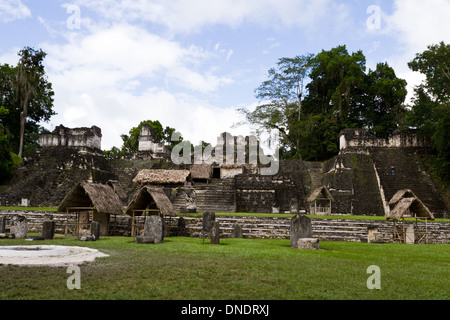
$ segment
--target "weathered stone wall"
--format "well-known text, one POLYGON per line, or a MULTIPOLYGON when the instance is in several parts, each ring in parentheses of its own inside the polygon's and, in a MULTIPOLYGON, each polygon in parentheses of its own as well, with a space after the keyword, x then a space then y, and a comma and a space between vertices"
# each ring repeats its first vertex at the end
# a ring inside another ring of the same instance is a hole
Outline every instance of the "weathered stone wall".
POLYGON ((102 136, 100 127, 93 126, 90 128, 67 128, 61 125, 56 127, 52 133, 45 134, 41 135, 39 141, 39 145, 43 148, 54 147, 58 147, 65 146, 63 147, 84 148, 88 148, 97 150, 101 150, 101 138, 102 136))
MULTIPOLYGON (((330 219, 313 219, 311 220, 312 228, 312 237, 317 238, 321 241, 334 241, 367 242, 369 229, 378 228, 378 239, 382 242, 393 242, 393 226, 392 222, 381 220, 330 219)), ((216 220, 220 222, 221 238, 232 238, 234 225, 239 223, 244 238, 271 239, 289 239, 291 218, 281 217, 230 217, 216 216, 216 220)), ((52 214, 55 225, 55 232, 63 235, 67 215, 63 213, 22 211, 0 211, 0 215, 11 216, 15 214, 24 215, 28 220, 28 232, 41 232, 45 214, 52 214)), ((450 223, 442 222, 428 222, 427 226, 428 234, 428 244, 450 244, 450 223)), ((110 235, 123 236, 130 236, 131 228, 131 217, 124 215, 117 217, 116 221, 112 216, 110 223, 110 235)), ((185 221, 185 236, 194 237, 201 237, 202 223, 202 217, 181 216, 185 221)), ((178 236, 178 223, 179 217, 165 217, 166 236, 178 236)), ((146 217, 137 217, 137 223, 143 225, 146 217)), ((421 222, 419 226, 421 230, 425 230, 425 224, 421 222)), ((413 222, 407 222, 407 226, 413 224, 413 222)), ((7 220, 7 228, 9 227, 7 220)))
POLYGON ((20 206, 23 199, 28 199, 28 206, 58 206, 66 194, 79 182, 91 181, 96 182, 105 183, 112 178, 111 171, 108 161, 101 156, 92 153, 80 154, 78 150, 64 147, 42 148, 33 158, 27 160, 27 164, 17 170, 15 176, 8 186, 2 187, 0 194, 0 205, 5 206, 20 206))
POLYGON ((340 138, 340 150, 349 149, 381 148, 402 148, 413 147, 430 148, 431 144, 429 140, 418 137, 417 132, 413 130, 403 132, 392 136, 387 139, 382 139, 375 136, 362 129, 346 129, 341 131, 340 138))
POLYGON ((309 184, 306 183, 309 179, 307 170, 301 161, 295 160, 281 162, 278 173, 274 175, 269 175, 243 174, 235 176, 236 184, 236 212, 272 213, 274 207, 282 212, 291 211, 291 200, 295 198, 299 205, 299 209, 305 209, 305 196, 309 189, 309 184))

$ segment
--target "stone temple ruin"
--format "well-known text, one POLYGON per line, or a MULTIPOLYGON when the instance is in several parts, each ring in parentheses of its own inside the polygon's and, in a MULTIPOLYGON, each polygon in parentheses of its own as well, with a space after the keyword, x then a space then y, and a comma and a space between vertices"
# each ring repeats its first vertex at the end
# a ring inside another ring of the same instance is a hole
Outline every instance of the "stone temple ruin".
MULTIPOLYGON (((340 153, 326 162, 309 162, 298 160, 279 161, 273 174, 263 174, 272 159, 261 153, 252 153, 250 146, 255 143, 259 151, 259 144, 255 137, 234 136, 225 132, 218 137, 217 144, 210 152, 210 159, 203 153, 191 153, 187 161, 175 163, 168 150, 155 136, 149 126, 143 126, 139 140, 139 151, 130 157, 106 161, 101 151, 101 129, 97 127, 70 129, 60 125, 52 132, 41 136, 37 153, 20 169, 12 182, 0 190, 0 206, 17 206, 25 203, 30 206, 59 206, 68 193, 79 183, 107 184, 116 193, 123 208, 127 207, 144 187, 162 189, 176 212, 227 212, 344 214, 387 216, 391 210, 389 202, 399 190, 411 190, 436 218, 448 218, 448 206, 420 162, 420 156, 430 152, 430 142, 418 138, 414 131, 398 134, 387 140, 377 138, 360 129, 345 129, 340 134, 340 153)), ((102 226, 102 234, 107 234, 109 227, 102 226)))
POLYGON ((70 129, 61 125, 56 127, 52 133, 42 134, 39 139, 39 144, 41 148, 65 147, 78 149, 81 152, 89 152, 97 154, 102 154, 101 147, 101 137, 102 139, 101 129, 95 126, 88 128, 76 128, 70 129))

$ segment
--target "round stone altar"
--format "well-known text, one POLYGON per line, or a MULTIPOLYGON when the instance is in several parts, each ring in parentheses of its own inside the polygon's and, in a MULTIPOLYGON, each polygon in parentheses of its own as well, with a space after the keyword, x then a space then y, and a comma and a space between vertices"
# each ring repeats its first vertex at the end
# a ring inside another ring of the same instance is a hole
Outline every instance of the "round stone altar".
POLYGON ((62 266, 75 265, 94 260, 98 257, 107 257, 109 256, 95 249, 85 247, 69 246, 47 245, 30 245, 28 246, 0 246, 0 264, 10 264, 24 266, 62 266))

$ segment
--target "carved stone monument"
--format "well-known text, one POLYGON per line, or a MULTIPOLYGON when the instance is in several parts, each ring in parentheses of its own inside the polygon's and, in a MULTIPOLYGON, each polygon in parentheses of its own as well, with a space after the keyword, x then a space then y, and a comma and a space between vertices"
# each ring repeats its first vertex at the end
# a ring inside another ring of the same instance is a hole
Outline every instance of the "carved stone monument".
POLYGON ((90 229, 91 227, 91 233, 95 238, 95 240, 99 240, 100 236, 100 231, 101 227, 99 222, 95 221, 94 220, 91 224, 90 229))
POLYGON ((210 232, 211 244, 220 244, 220 228, 219 223, 218 221, 214 221, 210 232))
POLYGON ((214 224, 215 220, 215 213, 213 212, 208 212, 208 211, 203 213, 202 226, 202 234, 203 244, 204 242, 205 235, 208 236, 209 236, 214 224))
POLYGON ((183 217, 179 217, 177 224, 177 236, 186 236, 186 222, 184 218, 183 217))
POLYGON ((290 232, 291 248, 298 248, 298 240, 301 238, 312 238, 312 228, 311 221, 307 216, 303 215, 295 215, 291 220, 290 232))
POLYGON ((42 237, 47 240, 53 239, 54 238, 55 222, 52 220, 46 220, 43 222, 42 233, 42 237))
POLYGON ((164 239, 164 221, 162 217, 154 215, 151 216, 147 216, 145 220, 143 237, 144 236, 154 240, 154 243, 162 243, 164 239))
POLYGON ((15 235, 15 238, 26 238, 27 233, 28 225, 26 217, 19 215, 15 215, 11 218, 11 222, 10 233, 15 235))
POLYGON ((243 238, 243 234, 242 227, 240 224, 236 223, 233 226, 233 238, 243 238))

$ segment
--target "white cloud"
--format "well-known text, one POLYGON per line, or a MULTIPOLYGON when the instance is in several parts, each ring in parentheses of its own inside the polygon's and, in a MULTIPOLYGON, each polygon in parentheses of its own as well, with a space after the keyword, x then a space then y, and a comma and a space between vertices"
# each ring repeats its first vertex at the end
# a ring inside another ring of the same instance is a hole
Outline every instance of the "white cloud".
POLYGON ((387 28, 388 33, 397 38, 398 47, 391 51, 400 51, 400 54, 394 54, 390 61, 391 66, 396 70, 398 76, 408 81, 408 94, 407 101, 408 103, 413 95, 414 87, 418 85, 424 80, 424 76, 417 72, 413 72, 408 68, 407 63, 415 58, 416 54, 425 51, 429 45, 437 44, 442 41, 450 43, 450 19, 447 18, 450 11, 450 1, 446 0, 430 0, 426 1, 414 0, 395 0, 394 11, 392 15, 386 16, 387 28))
POLYGON ((89 89, 94 82, 96 87, 123 88, 124 84, 137 83, 137 79, 161 79, 161 76, 167 77, 181 86, 202 92, 214 91, 221 85, 229 83, 230 79, 216 76, 212 74, 204 74, 194 69, 209 57, 208 53, 195 46, 183 47, 177 42, 167 40, 146 31, 138 27, 122 24, 104 29, 99 29, 89 35, 71 39, 68 44, 44 44, 44 49, 48 54, 47 62, 51 75, 65 79, 70 78, 70 84, 79 90, 84 88, 89 89))
POLYGON ((120 147, 122 142, 120 136, 144 120, 158 120, 165 126, 174 127, 193 143, 197 143, 202 139, 214 142, 219 133, 230 129, 231 124, 236 121, 237 113, 233 108, 221 108, 211 105, 206 98, 194 98, 195 95, 209 95, 215 93, 222 86, 230 84, 234 81, 228 77, 217 75, 217 68, 208 66, 208 61, 223 60, 221 55, 212 54, 196 46, 184 46, 174 41, 164 39, 139 27, 126 24, 120 24, 109 27, 97 26, 90 29, 90 33, 68 37, 65 44, 45 43, 41 46, 47 54, 46 62, 47 74, 55 92, 55 111, 59 114, 52 118, 52 126, 60 124, 70 127, 98 125, 103 131, 102 146, 106 150, 114 146, 120 147))
POLYGON ((450 40, 450 21, 449 17, 450 7, 450 1, 446 0, 430 0, 426 1, 414 0, 395 0, 395 13, 388 18, 388 27, 395 32, 399 34, 399 41, 416 52, 421 52, 425 50, 428 45, 450 40))
POLYGON ((314 1, 298 0, 217 0, 213 1, 195 0, 186 1, 182 0, 158 0, 149 2, 142 0, 74 0, 76 4, 98 12, 103 16, 115 21, 133 21, 138 20, 156 23, 166 26, 170 31, 178 33, 186 33, 199 31, 204 27, 210 25, 225 25, 236 28, 246 21, 261 26, 271 28, 291 26, 300 26, 307 27, 316 22, 326 13, 333 11, 333 15, 338 15, 341 8, 329 0, 318 0, 314 1))
POLYGON ((21 0, 0 0, 0 22, 7 23, 16 20, 31 17, 31 13, 30 9, 21 2, 21 0))

